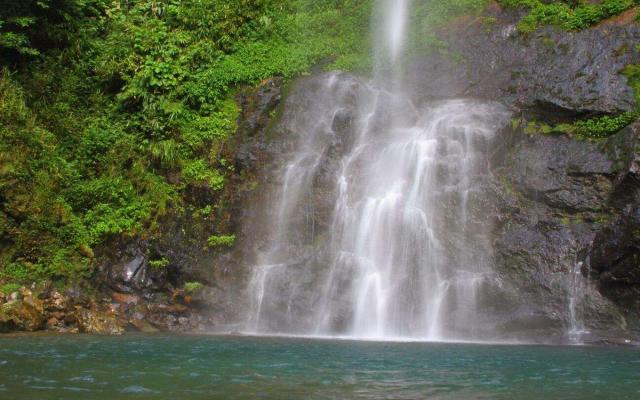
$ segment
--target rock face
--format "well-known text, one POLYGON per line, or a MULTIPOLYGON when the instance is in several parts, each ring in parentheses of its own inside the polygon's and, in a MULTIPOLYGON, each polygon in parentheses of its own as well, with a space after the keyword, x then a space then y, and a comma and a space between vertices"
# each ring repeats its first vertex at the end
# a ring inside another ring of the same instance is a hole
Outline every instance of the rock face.
MULTIPOLYGON (((581 272, 580 264, 585 262, 593 241, 604 220, 617 213, 612 204, 616 200, 618 171, 616 159, 609 156, 602 145, 575 141, 566 137, 530 136, 521 133, 520 142, 510 151, 505 163, 495 170, 501 189, 502 203, 510 205, 499 213, 503 224, 495 231, 496 267, 519 290, 529 307, 521 312, 537 319, 544 318, 558 335, 570 324, 568 302, 574 282, 571 274, 581 272)), ((622 334, 626 328, 624 313, 597 291, 597 285, 588 284, 579 289, 576 308, 580 318, 594 335, 622 334)), ((614 136, 610 142, 620 139, 614 136)))
POLYGON ((524 194, 525 198, 571 213, 600 211, 605 205, 607 193, 612 189, 613 163, 605 154, 598 152, 596 147, 586 142, 574 141, 565 137, 553 137, 537 136, 523 138, 523 142, 518 145, 512 159, 507 161, 509 169, 505 172, 513 183, 515 189, 524 194))
POLYGON ((145 291, 151 291, 160 289, 167 283, 168 277, 168 268, 152 268, 149 264, 149 258, 145 253, 145 244, 138 242, 122 242, 115 245, 109 245, 109 253, 100 257, 101 261, 99 268, 105 283, 112 289, 118 292, 127 293, 131 293, 145 291))
POLYGON ((116 317, 114 312, 108 312, 85 309, 78 309, 76 317, 77 323, 79 327, 79 331, 83 333, 93 333, 115 335, 122 334, 124 330, 117 322, 116 317))
POLYGON ((634 264, 632 238, 625 233, 640 226, 629 216, 637 202, 637 190, 629 177, 629 162, 624 159, 630 142, 638 141, 637 124, 600 143, 579 142, 564 136, 527 135, 521 131, 516 133, 516 144, 508 150, 506 159, 494 168, 494 202, 498 223, 494 232, 495 266, 498 272, 515 290, 517 302, 521 304, 514 313, 517 317, 504 323, 504 330, 524 333, 537 331, 545 337, 563 341, 571 324, 572 312, 587 332, 582 339, 589 341, 637 336, 638 317, 637 288, 629 277, 640 269, 640 264, 634 264), (627 254, 625 274, 628 279, 616 286, 606 279, 614 261, 607 252, 627 254), (576 281, 575 274, 579 274, 582 284, 576 281), (573 295, 574 309, 570 310, 573 295))
POLYGON ((618 303, 629 313, 637 312, 640 308, 640 208, 636 205, 630 205, 610 223, 606 225, 596 234, 593 245, 590 251, 590 259, 591 273, 599 284, 603 293, 618 303))
MULTIPOLYGON (((520 127, 523 121, 516 120, 515 129, 503 137, 504 144, 497 148, 494 163, 494 180, 487 190, 493 196, 498 223, 494 232, 495 266, 505 281, 513 286, 521 303, 517 312, 519 317, 505 321, 504 329, 514 331, 536 329, 548 337, 561 337, 576 317, 582 320, 593 341, 603 337, 624 337, 637 328, 640 315, 637 280, 640 265, 637 261, 637 221, 638 185, 639 123, 635 123, 607 140, 599 143, 580 141, 563 136, 527 135, 520 127), (591 278, 576 290, 575 273, 591 278), (573 310, 566 309, 573 302, 573 310)), ((440 97, 468 96, 502 100, 527 122, 530 117, 551 124, 580 116, 627 111, 635 107, 633 93, 621 71, 626 65, 640 62, 638 52, 632 50, 640 37, 640 27, 636 24, 623 25, 605 24, 578 33, 568 33, 545 27, 529 35, 522 35, 514 28, 519 14, 495 9, 492 14, 497 23, 488 28, 481 18, 460 20, 442 35, 452 51, 461 55, 465 61, 461 63, 439 56, 415 60, 410 73, 419 84, 414 96, 418 102, 440 97)))
POLYGON ((634 109, 634 95, 625 78, 620 72, 626 65, 640 62, 640 55, 634 49, 640 38, 640 29, 637 24, 618 25, 607 24, 575 33, 562 32, 548 26, 528 35, 518 33, 516 23, 521 15, 515 11, 501 10, 495 6, 486 17, 470 18, 462 18, 444 29, 441 36, 448 45, 448 52, 462 56, 463 62, 443 56, 431 56, 415 60, 409 70, 412 81, 419 85, 415 95, 420 99, 450 97, 478 97, 494 100, 499 99, 507 104, 547 114, 557 114, 614 113, 634 109), (486 18, 495 18, 494 23, 488 24, 486 18))
POLYGON ((43 302, 36 298, 29 290, 24 290, 19 294, 17 293, 5 303, 0 305, 0 332, 5 332, 15 330, 33 331, 40 330, 44 325, 44 309, 43 302))
POLYGON ((618 160, 618 169, 615 181, 615 189, 610 199, 616 210, 597 232, 588 255, 591 276, 598 285, 602 293, 616 303, 629 318, 631 325, 636 329, 640 328, 639 318, 640 310, 640 166, 638 162, 640 154, 640 122, 636 122, 611 139, 606 149, 610 155, 618 160))

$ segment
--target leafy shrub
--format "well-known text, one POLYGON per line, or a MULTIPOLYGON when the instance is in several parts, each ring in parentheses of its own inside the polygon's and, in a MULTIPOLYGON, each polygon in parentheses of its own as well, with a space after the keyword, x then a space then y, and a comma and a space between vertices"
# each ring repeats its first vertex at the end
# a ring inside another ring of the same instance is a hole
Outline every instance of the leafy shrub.
POLYGON ((213 248, 226 247, 232 247, 234 244, 236 239, 235 235, 215 235, 209 237, 207 241, 208 245, 213 248))
MULTIPOLYGON (((553 134, 568 134, 578 139, 587 140, 597 140, 606 138, 618 132, 639 118, 640 118, 640 112, 634 111, 613 115, 605 115, 598 117, 573 121, 570 123, 564 123, 553 126, 536 121, 530 121, 524 128, 524 133, 529 135, 540 134, 546 135, 553 134)), ((520 124, 513 124, 514 129, 518 128, 520 124)))
MULTIPOLYGON (((29 282, 42 279, 77 279, 92 274, 93 248, 112 235, 151 235, 162 215, 183 210, 185 186, 205 183, 220 192, 232 167, 224 160, 222 148, 235 132, 239 109, 234 96, 240 86, 257 84, 274 75, 287 78, 302 74, 321 60, 329 67, 351 68, 368 64, 368 35, 371 0, 143 0, 139 1, 83 0, 7 0, 0 9, 0 237, 0 279, 13 282, 29 282)), ((211 242, 214 246, 231 246, 233 236, 222 236, 211 242)))
POLYGON ((21 288, 21 285, 13 283, 8 283, 10 284, 6 284, 1 287, 0 288, 0 292, 1 292, 6 295, 9 295, 17 291, 21 288))
POLYGON ((606 138, 616 133, 640 117, 640 113, 634 112, 627 112, 621 114, 612 116, 608 115, 584 120, 578 120, 571 124, 560 124, 555 127, 553 131, 567 133, 582 139, 590 139, 592 140, 606 138))
POLYGON ((202 289, 204 286, 202 283, 198 282, 186 282, 183 287, 184 291, 188 293, 194 293, 202 289))
POLYGON ((553 25, 569 31, 585 29, 605 19, 619 14, 637 4, 637 0, 603 0, 597 3, 587 2, 562 1, 548 2, 540 0, 498 0, 503 5, 509 7, 523 7, 529 9, 529 13, 521 19, 518 25, 518 29, 523 32, 534 32, 538 27, 546 25, 553 25))
POLYGON ((149 265, 151 268, 158 269, 162 269, 167 267, 170 263, 168 259, 164 257, 162 257, 162 258, 149 261, 149 265))

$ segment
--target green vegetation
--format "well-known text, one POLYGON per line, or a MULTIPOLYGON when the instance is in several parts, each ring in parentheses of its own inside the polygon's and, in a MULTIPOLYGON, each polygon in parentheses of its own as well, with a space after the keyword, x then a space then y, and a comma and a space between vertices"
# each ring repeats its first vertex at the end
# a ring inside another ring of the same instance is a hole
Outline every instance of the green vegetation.
MULTIPOLYGON (((606 138, 618 132, 636 120, 640 117, 640 113, 633 111, 615 115, 605 115, 593 118, 581 119, 568 123, 564 123, 551 125, 537 121, 529 121, 524 127, 524 133, 528 135, 542 134, 544 135, 563 134, 567 134, 577 139, 584 140, 597 140, 606 138)), ((519 122, 512 124, 515 129, 520 126, 521 120, 515 120, 519 122)))
POLYGON ((524 133, 528 135, 541 134, 550 134, 555 131, 550 125, 536 121, 529 121, 524 128, 524 133))
POLYGON ((13 283, 9 283, 4 285, 0 287, 0 292, 4 294, 5 295, 9 295, 13 293, 18 291, 21 287, 21 285, 13 283))
POLYGON ((605 19, 619 14, 638 4, 638 0, 604 0, 596 2, 585 0, 555 1, 528 0, 498 0, 501 5, 508 7, 524 7, 530 11, 518 24, 518 29, 522 32, 532 32, 545 25, 552 25, 568 31, 582 30, 594 25, 605 19))
POLYGON ((198 282, 186 282, 183 288, 186 293, 193 293, 199 291, 197 290, 201 290, 204 286, 202 283, 198 282))
POLYGON ((209 237, 207 241, 209 247, 213 248, 228 247, 232 247, 234 244, 236 239, 235 235, 215 235, 209 237))
MULTIPOLYGON (((225 159, 224 145, 234 133, 239 110, 235 100, 236 91, 244 85, 254 85, 271 76, 293 77, 305 73, 319 61, 331 68, 357 69, 367 65, 370 0, 26 0, 5 0, 0 11, 0 282, 24 283, 46 279, 63 281, 91 276, 93 269, 93 248, 114 235, 153 235, 162 216, 189 208, 184 195, 190 186, 204 186, 219 194, 233 169, 225 159)), ((231 245, 233 236, 223 236, 212 245, 231 245)), ((165 263, 156 259, 158 268, 165 263)))
MULTIPOLYGON (((427 0, 414 3, 411 19, 410 46, 412 51, 422 53, 436 51, 455 57, 453 54, 448 54, 447 46, 436 35, 436 31, 442 28, 456 18, 467 15, 474 16, 479 16, 489 2, 489 0, 427 0)), ((487 24, 492 25, 491 19, 487 19, 487 24)))
POLYGON ((464 15, 478 15, 482 12, 489 1, 487 0, 451 0, 447 1, 437 0, 426 0, 428 1, 418 2, 412 12, 412 25, 417 27, 416 30, 420 33, 425 33, 434 29, 438 29, 455 18, 464 15))
POLYGON ((636 106, 635 110, 615 115, 606 115, 591 119, 579 120, 571 124, 561 124, 556 126, 554 130, 574 135, 579 138, 592 140, 606 138, 618 132, 622 129, 640 118, 640 65, 629 65, 623 70, 623 74, 627 76, 628 82, 634 91, 636 100, 636 106))
POLYGON ((618 115, 612 116, 607 115, 591 119, 579 120, 571 124, 559 124, 553 129, 556 131, 570 134, 582 139, 600 139, 608 137, 616 133, 637 119, 640 115, 638 112, 627 112, 618 115))
POLYGON ((636 103, 636 107, 640 110, 640 64, 632 64, 627 66, 622 72, 626 77, 629 85, 634 91, 636 103))
POLYGON ((167 267, 170 263, 168 259, 164 257, 161 257, 163 258, 152 260, 150 260, 149 263, 150 267, 157 269, 162 269, 167 267))

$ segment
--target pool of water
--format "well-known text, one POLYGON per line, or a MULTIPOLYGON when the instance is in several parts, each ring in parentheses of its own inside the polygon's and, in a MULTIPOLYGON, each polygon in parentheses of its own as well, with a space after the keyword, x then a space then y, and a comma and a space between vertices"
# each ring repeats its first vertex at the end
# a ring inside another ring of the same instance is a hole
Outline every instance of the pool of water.
POLYGON ((0 335, 0 399, 296 399, 601 399, 640 399, 640 350, 632 348, 483 345, 427 343, 387 343, 299 339, 164 335, 111 337, 66 335, 0 335))

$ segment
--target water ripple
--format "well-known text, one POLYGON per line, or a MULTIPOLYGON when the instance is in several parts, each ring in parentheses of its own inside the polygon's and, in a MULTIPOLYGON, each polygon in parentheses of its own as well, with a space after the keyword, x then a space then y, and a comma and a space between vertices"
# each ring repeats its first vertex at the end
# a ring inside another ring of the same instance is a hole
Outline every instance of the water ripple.
POLYGON ((635 400, 640 389, 640 370, 636 367, 640 351, 636 349, 474 345, 466 344, 345 342, 327 340, 182 336, 134 336, 130 338, 91 338, 91 348, 87 350, 87 337, 27 336, 18 339, 0 338, 0 349, 3 359, 12 368, 0 368, 0 398, 23 400, 46 398, 111 400, 128 396, 158 400, 189 399, 240 399, 255 398, 279 400, 285 394, 292 399, 354 399, 425 398, 442 400, 477 399, 519 399, 526 400, 542 398, 635 400), (58 354, 55 364, 41 354, 58 354), (88 356, 78 360, 74 355, 84 352, 88 356))

